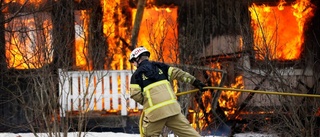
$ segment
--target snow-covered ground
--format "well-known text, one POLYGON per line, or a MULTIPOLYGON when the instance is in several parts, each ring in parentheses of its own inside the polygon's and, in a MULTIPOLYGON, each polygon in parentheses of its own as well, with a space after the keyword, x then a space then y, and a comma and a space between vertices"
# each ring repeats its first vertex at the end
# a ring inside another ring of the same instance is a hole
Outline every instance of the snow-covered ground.
MULTIPOLYGON (((86 133, 82 133, 81 136, 88 137, 140 137, 140 135, 138 134, 130 134, 122 133, 106 132, 90 132, 86 133)), ((31 133, 0 133, 0 137, 35 137, 35 135, 31 133)), ((70 132, 69 134, 68 132, 68 137, 78 137, 79 133, 75 132, 70 132)), ((44 133, 38 133, 37 135, 40 137, 48 137, 48 134, 44 133)))
MULTIPOLYGON (((82 133, 82 136, 85 137, 140 137, 140 135, 138 134, 129 134, 123 133, 105 132, 90 132, 86 133, 82 133)), ((0 133, 0 137, 34 137, 36 136, 31 133, 0 133)), ((274 135, 261 134, 253 133, 240 133, 242 134, 237 134, 233 136, 235 137, 277 137, 274 135)), ((75 132, 70 132, 69 134, 68 132, 68 137, 78 137, 79 133, 75 132)), ((40 137, 47 137, 49 136, 45 133, 38 133, 40 134, 36 134, 40 137)), ((206 137, 215 137, 213 136, 203 136, 206 137)), ((173 137, 173 135, 169 135, 169 137, 173 137)))

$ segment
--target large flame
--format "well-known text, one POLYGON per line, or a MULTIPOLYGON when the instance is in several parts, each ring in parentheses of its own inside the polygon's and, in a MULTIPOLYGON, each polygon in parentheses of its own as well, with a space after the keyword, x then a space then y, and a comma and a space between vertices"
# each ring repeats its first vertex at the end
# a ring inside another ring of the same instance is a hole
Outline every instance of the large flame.
POLYGON ((111 69, 122 70, 124 69, 124 66, 126 63, 129 68, 130 66, 126 56, 129 54, 129 50, 124 47, 124 46, 119 40, 120 37, 126 39, 126 41, 129 41, 127 36, 130 31, 128 30, 129 26, 125 26, 125 19, 126 19, 122 13, 121 15, 121 4, 120 0, 102 0, 101 3, 103 10, 103 32, 107 38, 109 55, 108 56, 113 58, 111 62, 111 69), (123 54, 124 50, 127 53, 123 54))
POLYGON ((75 44, 76 66, 79 68, 86 70, 91 68, 91 66, 88 62, 88 49, 86 45, 87 45, 88 29, 88 16, 85 10, 81 10, 83 11, 75 12, 77 16, 75 24, 75 32, 76 32, 75 36, 76 40, 75 44))
MULTIPOLYGON (((191 114, 191 124, 194 128, 198 128, 203 129, 208 128, 209 124, 214 122, 215 117, 212 112, 211 112, 213 108, 212 104, 211 104, 213 100, 212 93, 208 91, 207 91, 202 94, 201 100, 205 108, 202 111, 200 104, 196 101, 194 108, 196 109, 189 109, 189 113, 191 114)), ((225 116, 230 116, 228 115, 234 114, 236 107, 238 104, 238 99, 240 95, 240 92, 230 91, 222 91, 218 99, 218 104, 221 109, 223 109, 225 116)), ((207 71, 206 74, 207 74, 209 78, 209 82, 210 82, 212 86, 216 86, 220 85, 222 77, 222 73, 221 72, 211 71, 207 71)), ((239 75, 240 76, 235 76, 235 81, 232 83, 227 84, 223 87, 229 88, 244 89, 243 80, 243 76, 239 75)), ((222 68, 222 64, 220 63, 211 63, 209 67, 221 70, 222 68)))
POLYGON ((278 6, 274 6, 260 5, 253 4, 249 9, 251 13, 252 22, 252 26, 254 30, 254 39, 255 45, 254 47, 258 54, 257 54, 256 58, 261 60, 265 59, 278 60, 296 60, 300 58, 301 53, 303 49, 302 45, 304 41, 304 37, 303 33, 306 21, 313 16, 312 9, 312 4, 307 0, 297 0, 293 5, 289 6, 283 6, 286 2, 283 0, 281 0, 278 6))
POLYGON ((12 31, 12 33, 6 33, 6 55, 8 63, 8 68, 25 69, 30 69, 42 67, 45 64, 49 64, 52 60, 52 52, 50 43, 51 39, 50 30, 52 29, 51 22, 49 19, 47 14, 38 13, 37 16, 24 16, 14 19, 9 23, 5 25, 6 28, 10 28, 12 31))
MULTIPOLYGON (((225 108, 225 114, 228 116, 235 113, 236 108, 235 108, 238 104, 238 99, 240 95, 241 92, 233 91, 223 91, 221 95, 221 98, 219 98, 219 103, 221 106, 221 107, 225 108)), ((240 89, 244 89, 243 80, 243 76, 237 76, 234 83, 230 85, 231 88, 240 89)))
MULTIPOLYGON (((313 16, 313 6, 309 0, 298 0, 290 6, 285 6, 286 2, 281 0, 277 6, 258 5, 254 4, 248 8, 250 9, 252 20, 252 26, 254 30, 255 44, 254 48, 258 53, 256 58, 260 59, 285 60, 294 60, 299 59, 303 48, 302 46, 304 39, 303 33, 305 24, 308 19, 313 16)), ((139 45, 143 45, 153 52, 151 56, 152 59, 172 63, 178 63, 177 54, 178 56, 177 27, 176 19, 177 17, 177 8, 159 8, 155 7, 146 9, 141 26, 138 42, 139 45)), ((124 69, 123 65, 130 66, 127 61, 127 57, 130 51, 126 50, 124 54, 124 50, 123 44, 119 44, 119 37, 124 37, 126 41, 130 41, 128 35, 128 26, 123 26, 125 17, 122 17, 120 8, 115 8, 121 4, 120 0, 117 1, 105 0, 100 2, 103 8, 103 31, 106 36, 108 36, 108 50, 112 56, 111 69, 124 69), (115 25, 115 19, 114 15, 119 15, 117 23, 115 25)), ((12 51, 7 51, 6 55, 9 56, 9 67, 20 68, 30 68, 28 62, 30 59, 24 62, 26 52, 18 48, 7 47, 12 51), (26 64, 24 65, 18 65, 19 64, 26 64)), ((76 66, 83 68, 83 66, 91 66, 87 57, 87 53, 86 42, 77 37, 76 41, 76 66)), ((18 45, 28 44, 24 47, 31 47, 28 41, 20 41, 11 37, 9 41, 18 45)), ((86 30, 88 29, 85 21, 79 26, 84 27, 80 36, 86 37, 86 30)), ((38 0, 27 1, 30 4, 36 5, 44 1, 38 0)), ((89 17, 81 11, 81 17, 84 21, 89 17)), ((23 4, 26 0, 16 0, 12 2, 23 4)), ((34 65, 30 67, 32 68, 41 67, 41 65, 34 65)), ((135 17, 135 9, 132 12, 132 17, 135 17)), ((8 0, 5 2, 11 2, 8 0)))
MULTIPOLYGON (((50 16, 47 16, 40 21, 31 15, 23 17, 16 18, 6 25, 6 27, 11 27, 12 30, 21 30, 21 28, 29 32, 17 31, 13 33, 7 33, 6 38, 7 42, 6 47, 6 56, 8 59, 9 68, 23 69, 38 68, 42 67, 45 64, 51 63, 52 57, 51 39, 50 32, 52 28, 46 26, 51 26, 50 16), (46 42, 45 44, 41 43, 35 36, 39 37, 44 34, 46 39, 40 39, 46 42), (38 22, 44 22, 43 27, 47 27, 45 28, 39 28, 38 22), (36 31, 32 30, 42 29, 42 32, 36 31), (38 48, 38 44, 42 44, 40 48, 38 48), (41 52, 46 51, 51 53, 41 52)), ((138 41, 138 45, 143 45, 152 52, 151 59, 171 63, 177 63, 178 50, 177 39, 177 25, 176 21, 177 17, 177 7, 167 8, 160 8, 154 7, 152 8, 146 8, 144 14, 140 29, 138 41)), ((101 0, 100 4, 101 4, 103 15, 102 23, 104 36, 107 42, 106 65, 105 63, 106 69, 120 70, 127 69, 131 69, 132 65, 128 61, 128 56, 131 52, 120 39, 121 38, 130 44, 130 34, 134 18, 132 20, 132 24, 128 23, 126 16, 135 17, 136 11, 135 9, 131 9, 130 15, 125 15, 121 6, 123 6, 125 2, 118 0, 101 0)), ((90 59, 88 51, 89 21, 90 17, 89 10, 80 10, 75 12, 75 28, 76 32, 75 37, 76 38, 75 47, 76 62, 75 63, 76 69, 87 70, 92 69, 92 59, 90 59)), ((21 5, 26 4, 36 7, 48 1, 44 0, 6 0, 5 3, 16 3, 21 5)), ((8 9, 4 9, 3 11, 8 11, 8 9)))
MULTIPOLYGON (((156 7, 152 8, 145 8, 143 18, 140 28, 138 40, 138 46, 142 45, 152 52, 151 59, 154 60, 161 61, 169 63, 178 63, 178 60, 177 25, 176 21, 177 17, 177 7, 169 8, 159 8, 156 7)), ((123 45, 119 39, 124 37, 126 41, 130 41, 128 34, 130 26, 125 26, 125 17, 121 13, 120 9, 115 7, 120 3, 117 1, 106 0, 101 2, 103 9, 103 32, 107 38, 108 44, 108 49, 109 55, 107 56, 112 58, 110 65, 111 69, 118 70, 123 70, 126 65, 128 70, 132 67, 128 61, 128 57, 131 51, 123 45), (117 15, 115 19, 115 15, 117 15)), ((87 49, 85 39, 88 27, 86 24, 88 16, 82 11, 80 15, 80 22, 78 30, 82 27, 83 28, 82 32, 77 33, 76 50, 76 66, 83 69, 86 66, 90 66, 87 53, 87 49)), ((132 9, 132 26, 134 19, 136 13, 136 9, 132 9)))
MULTIPOLYGON (((138 45, 142 45, 152 52, 151 59, 154 60, 167 62, 172 63, 177 63, 178 50, 177 39, 177 27, 176 23, 177 15, 177 8, 158 8, 154 7, 152 8, 147 8, 144 10, 144 14, 140 29, 138 40, 138 45)), ((120 5, 119 1, 105 0, 101 2, 101 4, 103 11, 103 32, 107 39, 108 45, 108 51, 110 55, 107 57, 112 57, 112 61, 110 63, 111 69, 118 70, 123 70, 125 65, 129 70, 131 66, 128 60, 128 55, 130 54, 130 50, 121 44, 120 37, 125 39, 128 43, 130 40, 128 35, 131 30, 127 30, 132 26, 126 26, 125 16, 121 12, 118 6, 120 5)), ((88 50, 86 39, 88 36, 88 21, 89 17, 86 11, 77 12, 76 25, 76 64, 77 68, 86 70, 91 68, 90 60, 88 57, 88 50)), ((116 112, 121 109, 114 108, 107 112, 116 112)), ((136 9, 132 9, 132 17, 135 17, 136 9)), ((132 110, 132 112, 138 112, 138 110, 132 110)), ((104 100, 103 98, 103 102, 112 100, 104 100)), ((131 20, 134 21, 134 18, 131 20)), ((129 25, 133 25, 133 23, 129 25)))
MULTIPOLYGON (((177 20, 176 22, 177 16, 177 7, 167 8, 159 8, 155 7, 153 8, 149 8, 145 9, 139 33, 138 44, 144 46, 152 52, 151 57, 152 60, 160 61, 168 63, 178 63, 178 41, 177 20)), ((136 15, 136 10, 133 10, 133 15, 136 15)))
MULTIPOLYGON (((299 0, 291 6, 285 6, 286 2, 281 0, 278 6, 253 5, 248 8, 251 13, 252 25, 254 32, 255 44, 254 49, 258 52, 256 59, 291 60, 299 59, 303 47, 302 46, 304 39, 303 33, 305 24, 308 18, 312 17, 312 4, 307 0, 299 0)), ((50 34, 51 26, 50 17, 47 16, 41 19, 36 19, 30 16, 23 18, 17 18, 5 26, 7 28, 11 27, 19 31, 10 35, 6 35, 6 55, 8 62, 10 68, 23 69, 38 68, 51 62, 52 58, 52 53, 50 45, 51 38, 50 34), (37 30, 36 26, 41 26, 39 30, 33 32, 28 30, 37 30), (35 24, 39 22, 44 22, 40 25, 35 24), (23 33, 20 33, 22 30, 27 30, 23 33), (44 37, 39 36, 45 34, 44 37)), ((139 33, 138 45, 143 45, 152 52, 150 59, 170 63, 179 63, 178 56, 179 52, 178 45, 177 13, 178 11, 177 7, 164 8, 154 7, 145 9, 144 14, 139 33)), ((101 0, 101 4, 103 15, 102 23, 103 27, 103 32, 107 39, 109 56, 112 56, 112 60, 109 65, 114 69, 120 70, 125 69, 131 69, 127 58, 130 53, 129 49, 123 46, 119 38, 123 38, 130 44, 130 29, 133 24, 133 18, 131 26, 127 26, 125 18, 119 6, 121 4, 120 0, 101 0)), ((76 66, 84 70, 91 69, 91 61, 88 57, 87 36, 88 38, 88 20, 90 17, 86 10, 76 12, 76 20, 75 24, 76 36, 76 66)), ((240 92, 223 91, 219 100, 219 104, 224 108, 226 115, 233 114, 236 103, 240 92)), ((212 107, 208 100, 212 99, 210 92, 205 92, 202 97, 202 100, 206 106, 205 110, 198 111, 190 110, 193 114, 192 126, 204 127, 207 123, 202 118, 197 122, 195 116, 204 116, 204 113, 210 113, 212 107)), ((213 72, 208 73, 211 77, 210 81, 215 85, 220 82, 221 74, 213 72)), ((228 87, 243 88, 242 76, 237 76, 236 80, 233 84, 229 84, 228 87)), ((211 64, 213 68, 221 69, 221 64, 211 64)), ((41 2, 41 0, 32 0, 31 3, 36 4, 41 2)), ((13 1, 23 4, 26 0, 17 0, 13 1)), ((136 10, 132 9, 132 17, 135 17, 136 10)), ((210 116, 207 120, 211 122, 210 116)))

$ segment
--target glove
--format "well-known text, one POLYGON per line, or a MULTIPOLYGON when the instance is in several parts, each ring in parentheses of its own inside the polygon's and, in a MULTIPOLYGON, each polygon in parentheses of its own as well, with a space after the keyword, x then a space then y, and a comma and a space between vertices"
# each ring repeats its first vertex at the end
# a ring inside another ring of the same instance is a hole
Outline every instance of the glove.
POLYGON ((203 89, 203 87, 207 86, 205 84, 200 81, 201 80, 196 79, 193 83, 192 85, 197 88, 198 88, 200 92, 201 92, 205 91, 203 89))

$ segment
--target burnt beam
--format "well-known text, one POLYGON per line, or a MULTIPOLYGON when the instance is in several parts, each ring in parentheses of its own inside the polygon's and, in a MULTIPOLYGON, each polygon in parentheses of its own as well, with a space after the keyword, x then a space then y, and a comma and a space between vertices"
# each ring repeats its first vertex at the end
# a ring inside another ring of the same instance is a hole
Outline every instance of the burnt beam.
POLYGON ((96 8, 95 6, 100 4, 100 1, 102 0, 82 0, 78 2, 75 2, 75 9, 78 10, 84 10, 89 9, 96 8))

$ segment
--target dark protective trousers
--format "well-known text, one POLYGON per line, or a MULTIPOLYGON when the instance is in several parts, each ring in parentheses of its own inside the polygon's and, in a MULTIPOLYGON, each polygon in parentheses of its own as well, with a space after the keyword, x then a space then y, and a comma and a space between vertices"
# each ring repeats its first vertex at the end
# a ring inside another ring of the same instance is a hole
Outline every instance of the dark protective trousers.
POLYGON ((181 112, 180 114, 176 115, 154 122, 149 122, 147 119, 143 118, 143 136, 146 137, 159 137, 164 126, 166 126, 173 131, 175 135, 178 135, 178 137, 200 137, 200 135, 189 123, 189 122, 181 112))

